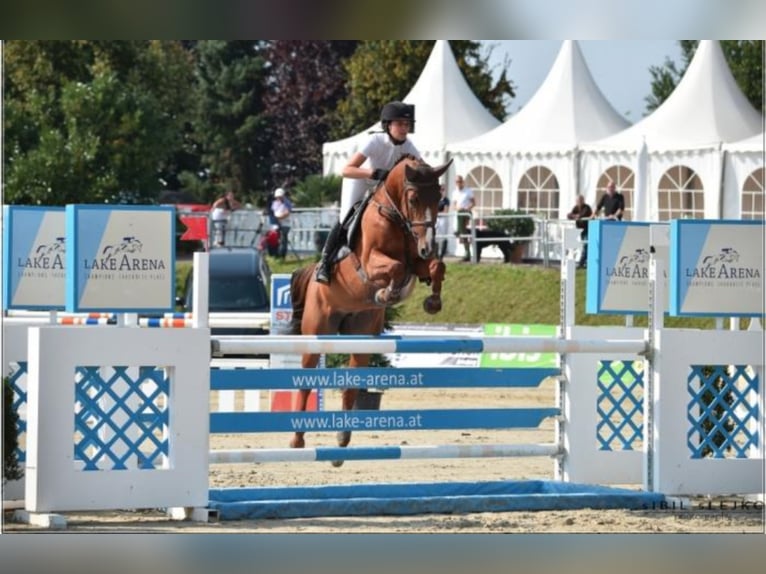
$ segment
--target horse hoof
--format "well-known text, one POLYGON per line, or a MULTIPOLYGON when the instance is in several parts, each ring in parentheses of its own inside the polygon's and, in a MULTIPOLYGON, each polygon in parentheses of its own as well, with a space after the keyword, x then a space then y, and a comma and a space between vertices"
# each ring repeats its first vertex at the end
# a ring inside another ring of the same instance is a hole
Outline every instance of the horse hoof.
POLYGON ((336 435, 337 444, 341 447, 344 447, 348 445, 351 439, 351 431, 339 431, 336 435))
POLYGON ((305 444, 305 442, 303 438, 294 437, 290 442, 290 448, 304 448, 305 444))
POLYGON ((423 308, 426 313, 431 314, 435 314, 441 311, 442 307, 441 299, 433 296, 430 296, 423 300, 423 308))
POLYGON ((336 461, 331 461, 332 466, 337 468, 342 466, 344 463, 344 461, 342 460, 334 460, 336 461))

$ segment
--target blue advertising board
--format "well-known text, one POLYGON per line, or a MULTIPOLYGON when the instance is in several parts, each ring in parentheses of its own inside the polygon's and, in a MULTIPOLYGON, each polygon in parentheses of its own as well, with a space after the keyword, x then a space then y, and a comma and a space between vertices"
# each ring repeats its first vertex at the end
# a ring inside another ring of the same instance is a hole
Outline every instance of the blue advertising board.
POLYGON ((670 233, 670 314, 676 316, 759 316, 764 314, 764 222, 745 220, 679 220, 671 222, 670 233))
POLYGON ((66 310, 70 312, 91 311, 134 312, 172 312, 175 304, 175 211, 174 207, 145 206, 67 205, 66 210, 66 235, 67 247, 66 310))
POLYGON ((47 310, 63 310, 65 302, 66 258, 66 235, 65 212, 62 207, 16 206, 3 206, 3 291, 2 302, 3 310, 12 309, 47 310))

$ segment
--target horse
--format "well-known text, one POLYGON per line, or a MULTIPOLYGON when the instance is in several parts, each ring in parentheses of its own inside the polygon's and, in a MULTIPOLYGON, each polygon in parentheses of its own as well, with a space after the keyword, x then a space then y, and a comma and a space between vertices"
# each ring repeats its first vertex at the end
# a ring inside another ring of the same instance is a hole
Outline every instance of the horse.
MULTIPOLYGON (((445 277, 445 265, 436 255, 435 226, 437 219, 440 190, 439 179, 447 170, 451 162, 435 168, 410 156, 404 156, 375 189, 361 214, 359 237, 350 241, 346 255, 334 264, 329 284, 318 283, 314 278, 316 263, 297 270, 291 275, 291 294, 293 309, 291 333, 309 335, 342 334, 380 335, 384 329, 385 309, 403 301, 411 295, 418 280, 431 286, 431 294, 423 300, 423 309, 430 314, 438 313, 442 308, 441 287, 445 277)), ((351 388, 342 390, 342 410, 352 410, 359 391, 351 388)), ((365 367, 369 365, 370 354, 351 353, 349 367, 365 367)), ((303 354, 301 362, 303 368, 316 368, 320 354, 303 354)), ((304 432, 296 432, 289 443, 292 448, 305 447, 304 432)), ((351 431, 342 431, 337 434, 337 444, 343 448, 350 443, 351 431)), ((300 390, 298 410, 305 411, 311 389, 300 390)), ((340 466, 343 461, 334 461, 333 465, 340 466)))

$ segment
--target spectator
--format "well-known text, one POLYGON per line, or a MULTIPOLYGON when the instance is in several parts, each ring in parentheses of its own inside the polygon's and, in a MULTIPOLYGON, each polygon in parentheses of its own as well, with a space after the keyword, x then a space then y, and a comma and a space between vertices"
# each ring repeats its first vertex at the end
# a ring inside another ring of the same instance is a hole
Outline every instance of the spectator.
POLYGON ((607 191, 600 199, 591 218, 597 218, 603 209, 605 219, 618 220, 622 220, 625 208, 625 202, 624 197, 621 193, 617 192, 614 182, 610 182, 607 186, 607 191))
POLYGON ((225 244, 225 236, 227 224, 231 214, 235 210, 241 208, 241 203, 235 197, 233 191, 227 191, 225 194, 214 201, 211 207, 211 218, 213 230, 214 241, 214 245, 220 247, 225 244))
POLYGON ((262 251, 266 251, 270 256, 274 257, 278 256, 280 243, 280 230, 279 226, 275 224, 276 225, 271 225, 269 231, 263 235, 259 243, 259 249, 262 251))
POLYGON ((464 247, 464 252, 463 261, 471 261, 470 249, 471 239, 465 235, 470 235, 470 229, 472 217, 472 210, 475 205, 474 193, 471 188, 465 187, 463 177, 459 175, 456 178, 456 189, 453 195, 453 204, 454 208, 457 212, 457 229, 456 233, 464 247))
POLYGON ((276 223, 279 227, 280 236, 278 257, 284 260, 286 258, 288 242, 288 237, 290 229, 290 218, 293 208, 293 204, 289 199, 285 190, 280 187, 275 190, 274 197, 271 207, 276 223))
POLYGON ((437 255, 440 260, 446 255, 447 247, 448 221, 448 214, 450 202, 446 194, 446 186, 442 184, 440 188, 441 197, 438 204, 438 215, 436 227, 436 234, 439 247, 437 250, 437 255))
POLYGON ((575 205, 566 217, 571 220, 575 220, 576 227, 581 230, 580 236, 583 243, 580 259, 578 263, 578 268, 585 268, 587 260, 588 222, 592 215, 592 209, 586 201, 583 195, 578 195, 575 205))

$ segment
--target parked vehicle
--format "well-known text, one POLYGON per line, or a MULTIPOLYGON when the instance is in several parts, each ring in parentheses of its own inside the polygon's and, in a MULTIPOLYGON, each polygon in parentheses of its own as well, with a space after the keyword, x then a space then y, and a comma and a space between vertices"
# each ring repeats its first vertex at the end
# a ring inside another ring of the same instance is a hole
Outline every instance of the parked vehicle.
MULTIPOLYGON (((257 249, 249 247, 223 247, 211 250, 209 254, 209 312, 212 321, 217 313, 236 313, 238 319, 253 315, 253 320, 266 325, 261 327, 212 327, 212 335, 248 335, 268 333, 268 315, 270 311, 270 302, 268 290, 270 283, 271 272, 266 260, 257 249)), ((190 273, 184 285, 183 295, 177 302, 184 312, 193 312, 193 274, 190 273)))

